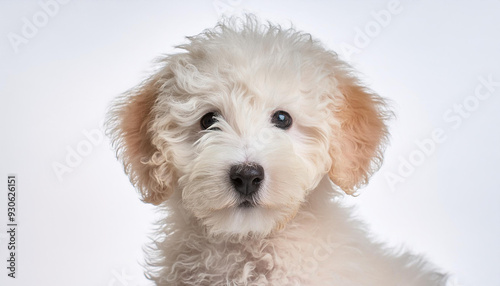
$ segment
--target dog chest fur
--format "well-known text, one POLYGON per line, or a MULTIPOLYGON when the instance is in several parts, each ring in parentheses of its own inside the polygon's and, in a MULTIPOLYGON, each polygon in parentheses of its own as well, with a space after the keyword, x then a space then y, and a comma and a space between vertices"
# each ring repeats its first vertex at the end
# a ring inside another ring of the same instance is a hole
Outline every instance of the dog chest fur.
MULTIPOLYGON (((207 237, 206 231, 191 216, 182 219, 178 216, 164 220, 164 229, 166 236, 156 243, 154 255, 159 256, 150 260, 151 272, 156 274, 151 277, 158 285, 332 285, 349 286, 353 285, 392 286, 411 286, 444 285, 445 276, 434 270, 433 266, 419 257, 408 252, 401 251, 397 253, 370 239, 364 224, 352 217, 352 208, 340 205, 341 193, 335 190, 326 177, 311 196, 308 203, 304 205, 295 218, 282 229, 265 238, 239 238, 223 236, 207 237)), ((165 207, 170 211, 182 211, 174 196, 165 207)))

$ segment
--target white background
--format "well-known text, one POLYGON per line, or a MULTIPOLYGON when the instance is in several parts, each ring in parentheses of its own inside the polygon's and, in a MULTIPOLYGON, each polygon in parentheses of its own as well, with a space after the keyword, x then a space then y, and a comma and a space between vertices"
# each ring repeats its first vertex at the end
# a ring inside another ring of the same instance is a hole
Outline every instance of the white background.
MULTIPOLYGON (((359 196, 345 201, 359 206, 359 216, 368 221, 374 234, 394 246, 404 243, 411 249, 425 255, 445 270, 457 276, 450 285, 500 285, 500 120, 500 86, 493 87, 489 99, 477 100, 475 88, 481 85, 480 76, 500 82, 500 1, 401 1, 398 12, 381 25, 376 22, 376 15, 387 9, 389 1, 275 1, 224 0, 188 1, 75 1, 51 7, 50 15, 37 1, 0 1, 0 174, 1 178, 0 211, 0 285, 148 285, 140 265, 143 261, 142 249, 155 219, 154 208, 141 203, 116 159, 107 139, 100 138, 101 124, 110 101, 145 78, 153 68, 152 60, 159 55, 174 52, 173 46, 185 42, 184 36, 193 35, 213 26, 222 12, 234 14, 250 11, 262 17, 287 26, 291 22, 299 29, 308 32, 352 63, 374 90, 391 100, 397 117, 391 124, 391 144, 387 150, 385 164, 359 196), (7 278, 6 193, 6 176, 11 173, 18 174, 18 279, 7 278), (428 142, 436 130, 441 130, 445 141, 426 145, 429 150, 425 155, 417 143, 428 142), (57 176, 54 167, 64 165, 71 171, 57 176), (86 151, 80 160, 68 159, 78 149, 86 151), (466 104, 466 112, 459 115, 453 109, 466 104), (400 166, 406 160, 413 168, 412 173, 400 166), (86 138, 85 132, 97 134, 93 143, 86 138), (387 176, 399 176, 399 181, 391 185, 387 176), (36 31, 27 29, 27 21, 37 24, 36 31), (444 114, 460 119, 460 123, 443 118, 444 114), (367 28, 371 36, 361 36, 367 28), (349 54, 348 45, 357 50, 349 54)), ((488 89, 479 87, 482 94, 488 89)))

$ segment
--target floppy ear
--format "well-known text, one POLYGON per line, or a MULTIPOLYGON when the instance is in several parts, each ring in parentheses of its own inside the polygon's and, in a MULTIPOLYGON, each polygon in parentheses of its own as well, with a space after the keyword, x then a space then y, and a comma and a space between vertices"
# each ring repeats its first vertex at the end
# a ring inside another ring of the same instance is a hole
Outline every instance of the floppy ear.
POLYGON ((333 99, 334 116, 337 120, 333 127, 332 143, 330 149, 330 154, 332 161, 332 166, 329 172, 330 179, 348 194, 353 194, 360 187, 366 184, 373 173, 378 170, 383 160, 383 151, 387 137, 387 128, 385 122, 391 114, 386 107, 385 101, 378 95, 362 85, 354 75, 352 70, 347 64, 342 63, 335 72, 331 88, 335 88, 333 99))
POLYGON ((137 88, 127 93, 123 96, 117 99, 108 113, 107 128, 107 133, 111 137, 113 144, 117 151, 117 157, 123 162, 125 171, 129 177, 131 182, 142 195, 142 201, 158 205, 169 197, 172 192, 174 181, 173 179, 175 171, 173 167, 166 159, 164 154, 155 147, 152 141, 152 122, 154 118, 153 107, 158 96, 160 87, 159 81, 153 77, 137 88))

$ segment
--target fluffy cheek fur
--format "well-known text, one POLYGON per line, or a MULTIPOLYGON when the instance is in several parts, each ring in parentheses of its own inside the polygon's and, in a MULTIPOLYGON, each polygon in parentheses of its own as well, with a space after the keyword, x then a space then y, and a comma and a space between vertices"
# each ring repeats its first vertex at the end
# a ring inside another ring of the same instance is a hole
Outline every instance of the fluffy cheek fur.
MULTIPOLYGON (((273 126, 264 124, 252 128, 254 134, 237 134, 232 127, 221 119, 219 131, 206 131, 191 147, 192 153, 186 153, 187 158, 179 158, 179 161, 190 162, 182 168, 179 183, 179 189, 182 193, 182 201, 184 208, 197 218, 207 229, 208 233, 212 235, 230 235, 245 236, 249 234, 259 236, 265 236, 273 230, 282 228, 286 223, 296 215, 308 192, 316 186, 323 172, 312 160, 307 150, 321 150, 320 146, 312 146, 310 142, 303 142, 296 134, 297 130, 293 129, 286 132, 273 126), (229 177, 229 170, 233 165, 246 162, 254 162, 259 164, 264 168, 265 178, 256 198, 257 207, 249 208, 238 207, 241 201, 239 196, 232 186, 229 177)), ((253 117, 269 118, 269 114, 264 113, 253 117)), ((173 152, 179 154, 183 152, 173 152)))

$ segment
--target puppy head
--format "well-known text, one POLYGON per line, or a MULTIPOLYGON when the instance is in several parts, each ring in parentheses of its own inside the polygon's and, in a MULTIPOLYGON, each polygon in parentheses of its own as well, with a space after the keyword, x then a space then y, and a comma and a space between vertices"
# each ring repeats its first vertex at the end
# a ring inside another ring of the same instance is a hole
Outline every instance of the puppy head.
POLYGON ((283 226, 295 215, 310 193, 327 174, 335 184, 350 194, 366 182, 382 161, 381 149, 386 137, 384 101, 361 84, 348 64, 338 59, 336 54, 326 50, 308 34, 271 25, 263 26, 251 17, 243 21, 227 21, 199 35, 188 38, 189 43, 179 46, 184 52, 167 56, 161 62, 161 69, 137 88, 124 95, 113 107, 109 121, 112 138, 131 181, 141 193, 145 202, 161 205, 174 191, 178 194, 185 210, 202 224, 210 234, 249 235, 265 235, 283 226))

